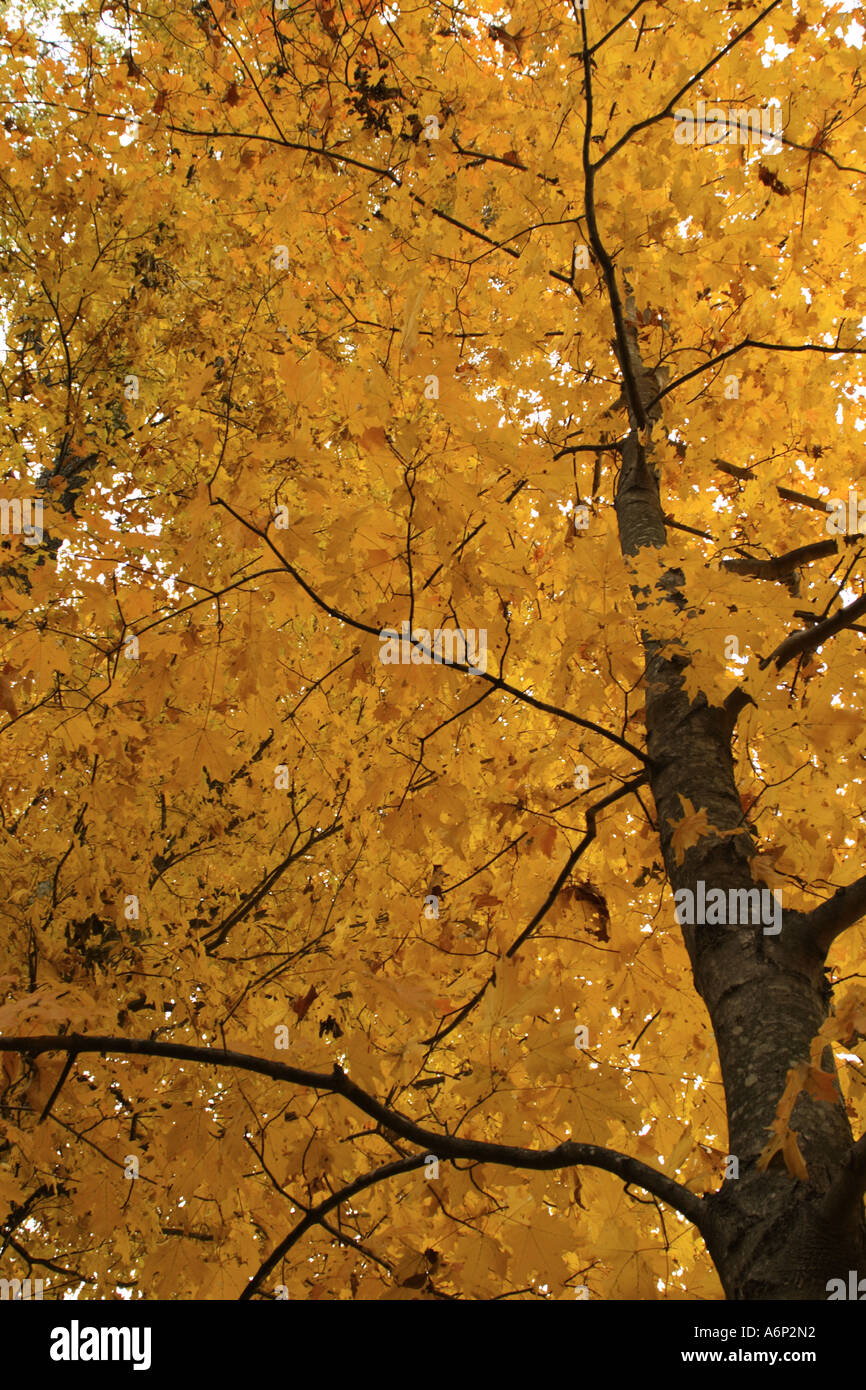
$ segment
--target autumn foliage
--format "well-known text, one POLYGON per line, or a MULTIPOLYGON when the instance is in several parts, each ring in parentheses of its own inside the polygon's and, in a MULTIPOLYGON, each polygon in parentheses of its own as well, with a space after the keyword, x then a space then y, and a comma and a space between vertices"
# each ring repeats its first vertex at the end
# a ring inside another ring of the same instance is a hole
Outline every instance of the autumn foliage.
MULTIPOLYGON (((304 0, 298 4, 130 3, 27 8, 3 18, 0 499, 42 505, 41 539, 5 524, 0 557, 0 1032, 8 1037, 86 1035, 162 1044, 166 1052, 0 1050, 0 1275, 46 1274, 46 1296, 165 1298, 721 1299, 725 1293, 688 1204, 721 1187, 732 1148, 716 1040, 675 915, 671 875, 711 842, 804 914, 862 873, 864 557, 858 528, 827 529, 828 503, 863 486, 863 11, 828 3, 521 3, 504 12, 473 5, 304 0), (675 664, 689 700, 729 713, 738 820, 697 782, 678 781, 663 816, 647 661, 675 664), (782 111, 781 141, 677 142, 675 111, 698 102, 782 111), (547 1153, 570 1141, 628 1156, 680 1185, 681 1205, 612 1164, 437 1152, 430 1135, 547 1153), (381 632, 484 632, 487 669, 426 659, 423 638, 405 662, 381 662, 381 632), (657 488, 665 539, 628 543, 627 437, 648 450, 642 498, 657 488), (184 1047, 249 1055, 260 1071, 180 1055, 184 1047)), ((862 928, 853 922, 830 954, 835 1007, 760 1085, 768 1111, 763 1150, 739 1158, 791 1187, 819 1180, 820 1166, 798 1136, 797 1104, 842 1108, 856 1136, 866 1121, 862 928)))

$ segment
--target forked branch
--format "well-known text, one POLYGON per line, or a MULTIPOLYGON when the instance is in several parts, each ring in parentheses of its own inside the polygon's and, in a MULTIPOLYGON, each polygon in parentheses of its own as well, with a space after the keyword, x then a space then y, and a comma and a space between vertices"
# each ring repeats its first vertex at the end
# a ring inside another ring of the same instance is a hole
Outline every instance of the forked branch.
POLYGON ((15 1052, 32 1056, 54 1051, 73 1056, 89 1053, 159 1057, 255 1073, 276 1080, 344 1097, 351 1105, 404 1139, 419 1146, 423 1152, 443 1160, 459 1159, 543 1172, 575 1166, 591 1166, 614 1174, 625 1182, 645 1189, 690 1219, 703 1234, 711 1216, 702 1198, 637 1158, 604 1147, 567 1141, 552 1149, 533 1149, 471 1139, 430 1131, 380 1102, 356 1085, 338 1065, 329 1073, 319 1073, 229 1050, 101 1035, 0 1036, 0 1052, 15 1052))

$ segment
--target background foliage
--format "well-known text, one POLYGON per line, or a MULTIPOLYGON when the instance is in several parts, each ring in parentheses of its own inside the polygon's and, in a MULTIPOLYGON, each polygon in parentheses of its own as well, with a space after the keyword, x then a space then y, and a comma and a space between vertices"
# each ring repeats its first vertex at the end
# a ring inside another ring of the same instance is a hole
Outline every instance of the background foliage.
MULTIPOLYGON (((657 634, 689 651, 691 687, 718 703, 740 682, 751 696, 735 741, 743 811, 760 836, 762 869, 790 906, 808 907, 854 875, 863 794, 862 633, 850 629, 780 670, 768 659, 788 633, 864 593, 858 540, 774 580, 726 564, 826 541, 825 506, 862 478, 861 356, 863 312, 861 8, 823 3, 527 3, 491 13, 476 5, 130 3, 5 15, 2 124, 3 496, 45 498, 44 544, 4 539, 0 599, 3 1033, 93 1032, 230 1048, 323 1073, 338 1062, 359 1086, 427 1128, 533 1148, 573 1139, 627 1151, 701 1192, 719 1185, 727 1146, 723 1098, 709 1022, 692 986, 645 786, 641 622, 630 588, 678 565, 690 600, 657 634), (593 244, 592 219, 659 389, 654 455, 670 526, 666 551, 623 558, 611 500, 625 418, 604 264, 593 244), (673 108, 701 100, 783 110, 782 147, 676 144, 673 108), (487 677, 424 663, 383 667, 377 633, 402 623, 487 631, 487 677)), ((337 1096, 163 1058, 80 1058, 41 1122, 65 1059, 2 1054, 2 1272, 33 1271, 86 1297, 234 1298, 308 1207, 414 1148, 337 1096)), ((550 1172, 445 1162, 433 1181, 419 1168, 368 1188, 309 1230, 261 1288, 306 1298, 518 1297, 719 1298, 720 1286, 697 1233, 682 1217, 593 1167, 550 1172)), ((852 1048, 862 927, 833 956, 852 1048)), ((841 1066, 852 1113, 863 1126, 863 1068, 856 1047, 841 1066)))

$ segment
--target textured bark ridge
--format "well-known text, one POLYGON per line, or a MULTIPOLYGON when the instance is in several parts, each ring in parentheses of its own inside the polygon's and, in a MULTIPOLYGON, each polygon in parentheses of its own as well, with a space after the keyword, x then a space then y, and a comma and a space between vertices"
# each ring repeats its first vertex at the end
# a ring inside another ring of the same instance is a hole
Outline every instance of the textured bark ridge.
MULTIPOLYGON (((766 935, 762 926, 683 925, 682 930, 697 989, 709 1013, 720 1057, 729 1125, 728 1150, 738 1160, 739 1176, 705 1199, 707 1218, 700 1226, 728 1297, 734 1299, 827 1299, 827 1282, 854 1269, 866 1274, 866 1226, 863 1219, 864 1153, 855 1145, 837 1082, 837 1104, 800 1095, 792 1119, 808 1172, 808 1182, 797 1181, 777 1155, 765 1172, 756 1167, 791 1066, 809 1059, 810 1044, 828 1013, 831 998, 823 970, 828 945, 846 922, 834 921, 830 903, 814 914, 783 913, 780 932, 766 935)), ((703 696, 691 703, 683 688, 682 670, 689 658, 664 651, 653 637, 649 611, 644 638, 649 769, 666 872, 672 890, 696 890, 699 882, 727 892, 758 888, 749 864, 757 849, 744 819, 736 783, 732 739, 738 701, 714 709, 703 696), (683 817, 681 795, 708 814, 709 824, 730 835, 706 837, 687 851, 679 864, 671 845, 674 823, 683 817)), ((630 432, 623 443, 616 507, 622 552, 630 558, 647 546, 664 547, 666 529, 652 457, 651 425, 644 433, 632 414, 630 432)), ((616 352, 650 421, 653 377, 641 364, 630 297, 626 309, 626 342, 616 352)), ((671 569, 659 581, 660 596, 634 591, 639 609, 649 610, 660 599, 684 606, 683 574, 671 569)), ((821 1065, 830 1073, 836 1072, 829 1048, 821 1065)))

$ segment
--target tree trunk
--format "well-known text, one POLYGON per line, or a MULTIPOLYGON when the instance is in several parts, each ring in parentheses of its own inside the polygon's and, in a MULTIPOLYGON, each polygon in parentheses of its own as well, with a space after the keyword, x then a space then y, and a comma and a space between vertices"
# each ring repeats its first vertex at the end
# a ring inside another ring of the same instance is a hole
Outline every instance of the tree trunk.
MULTIPOLYGON (((728 1299, 827 1299, 830 1279, 847 1281, 850 1269, 866 1274, 866 1231, 862 1201, 866 1153, 853 1140, 830 1047, 823 1053, 822 1068, 833 1077, 834 1102, 800 1093, 791 1119, 809 1178, 799 1181, 777 1153, 764 1172, 758 1166, 790 1067, 809 1060, 811 1042, 829 1013, 832 994, 823 969, 828 944, 845 923, 833 922, 834 899, 818 915, 783 911, 780 930, 766 934, 762 925, 682 925, 695 985, 708 1010, 720 1058, 729 1127, 729 1154, 736 1159, 737 1176, 728 1177, 720 1190, 704 1199, 708 1215, 702 1230, 728 1299)), ((673 891, 698 889, 747 890, 759 887, 749 866, 757 850, 737 792, 732 742, 739 697, 713 709, 701 695, 692 703, 682 687, 688 656, 667 651, 645 630, 646 716, 650 778, 667 876, 673 891), (684 817, 681 796, 706 813, 710 826, 729 835, 707 834, 678 857, 671 843, 675 824, 684 817)), ((644 441, 633 411, 630 432, 624 441, 616 501, 621 548, 626 558, 666 543, 666 528, 652 461, 651 424, 644 441)), ((642 407, 652 398, 652 381, 640 361, 635 330, 626 320, 625 338, 617 353, 642 407)), ((658 582, 661 602, 687 607, 683 573, 669 569, 658 582)), ((660 600, 635 589, 639 609, 650 610, 660 600)))

